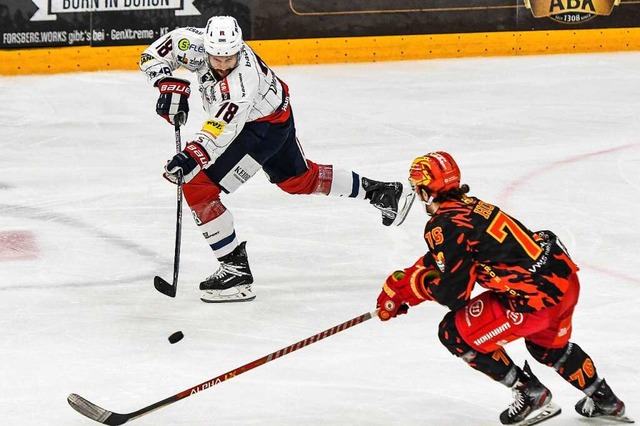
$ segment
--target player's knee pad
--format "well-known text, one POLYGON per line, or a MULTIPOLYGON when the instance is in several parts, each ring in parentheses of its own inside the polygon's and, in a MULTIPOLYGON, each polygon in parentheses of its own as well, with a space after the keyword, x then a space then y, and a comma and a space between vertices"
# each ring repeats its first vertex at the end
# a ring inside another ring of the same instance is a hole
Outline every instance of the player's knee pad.
POLYGON ((463 340, 455 324, 455 312, 449 311, 445 316, 439 325, 439 333, 438 335, 441 343, 454 355, 458 357, 463 357, 464 355, 475 351, 463 340))
POLYGON ((546 348, 542 346, 536 344, 527 340, 525 343, 527 349, 534 359, 541 363, 546 365, 552 367, 559 361, 567 351, 569 344, 568 344, 561 348, 546 348))
POLYGON ((326 195, 330 193, 332 178, 332 166, 324 165, 319 165, 311 161, 307 160, 308 170, 301 174, 277 183, 278 186, 284 191, 291 194, 308 194, 321 193, 326 195))
POLYGON ((509 386, 515 381, 516 368, 507 353, 501 348, 489 353, 482 353, 475 350, 463 340, 455 324, 455 312, 449 312, 440 323, 439 328, 439 337, 442 344, 454 355, 460 358, 468 364, 472 368, 485 374, 494 380, 509 386))
POLYGON ((204 202, 199 204, 191 205, 191 212, 198 226, 208 223, 221 216, 227 210, 220 200, 217 200, 209 202, 204 202))
POLYGON ((226 209, 220 200, 220 188, 203 173, 199 173, 195 178, 188 183, 183 185, 183 192, 186 202, 190 207, 195 220, 198 225, 207 223, 216 218, 226 211, 226 209))

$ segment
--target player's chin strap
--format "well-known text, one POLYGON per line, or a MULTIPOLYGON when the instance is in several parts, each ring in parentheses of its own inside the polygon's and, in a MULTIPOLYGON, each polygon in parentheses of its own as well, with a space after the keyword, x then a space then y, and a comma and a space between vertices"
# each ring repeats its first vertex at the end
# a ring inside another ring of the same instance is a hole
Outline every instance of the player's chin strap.
POLYGON ((433 195, 429 195, 425 188, 421 188, 423 187, 417 188, 412 184, 411 185, 413 192, 414 199, 417 192, 420 191, 420 195, 419 197, 422 204, 424 205, 427 215, 432 216, 428 209, 428 205, 429 207, 433 202, 435 198, 433 195), (428 196, 426 200, 425 201, 424 196, 428 196))
POLYGON ((433 203, 434 199, 434 197, 430 195, 428 199, 424 202, 425 208, 427 215, 432 216, 432 213, 429 211, 428 207, 433 203))
POLYGON ((429 196, 428 200, 424 202, 425 206, 430 206, 434 200, 434 197, 433 196, 429 196))

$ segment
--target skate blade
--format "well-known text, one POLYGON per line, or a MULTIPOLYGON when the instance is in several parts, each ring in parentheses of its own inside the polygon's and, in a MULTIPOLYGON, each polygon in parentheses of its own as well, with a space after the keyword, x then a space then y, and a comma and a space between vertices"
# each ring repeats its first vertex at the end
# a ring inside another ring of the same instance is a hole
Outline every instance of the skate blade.
POLYGON ((206 303, 223 303, 246 302, 254 300, 256 296, 251 290, 250 285, 242 285, 223 290, 204 290, 200 299, 206 303))
POLYGON ((616 422, 625 423, 631 424, 636 422, 632 419, 625 415, 618 416, 606 415, 601 415, 599 416, 594 416, 593 418, 608 420, 616 422))
POLYGON ((399 208, 395 218, 391 224, 395 226, 400 226, 405 220, 412 206, 415 199, 416 194, 410 185, 403 185, 403 192, 400 198, 399 204, 402 206, 399 208))
POLYGON ((517 423, 513 423, 512 426, 529 426, 541 423, 560 414, 561 414, 561 408, 553 402, 548 402, 550 403, 538 409, 533 411, 533 413, 538 413, 534 416, 526 419, 522 421, 517 423))

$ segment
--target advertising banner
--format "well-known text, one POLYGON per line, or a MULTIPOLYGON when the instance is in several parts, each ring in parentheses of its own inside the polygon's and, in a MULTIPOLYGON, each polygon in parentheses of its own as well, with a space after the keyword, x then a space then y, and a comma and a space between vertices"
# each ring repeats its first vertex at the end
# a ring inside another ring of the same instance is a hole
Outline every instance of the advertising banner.
POLYGON ((249 37, 251 25, 248 5, 252 1, 152 0, 0 0, 0 49, 41 47, 84 46, 115 46, 148 44, 177 26, 204 26, 209 16, 223 14, 233 14, 247 31, 249 37))
POLYGON ((257 0, 254 4, 255 11, 253 31, 260 39, 285 38, 306 38, 388 35, 442 34, 482 32, 507 32, 524 31, 640 27, 640 1, 636 0, 397 0, 393 1, 379 0, 293 0, 283 1, 257 0))
POLYGON ((640 27, 640 0, 393 0, 217 0, 0 0, 0 49, 20 49, 40 47, 146 45, 177 26, 203 27, 211 15, 232 15, 239 21, 247 40, 266 40, 397 35, 503 32, 572 29, 627 28, 640 27))

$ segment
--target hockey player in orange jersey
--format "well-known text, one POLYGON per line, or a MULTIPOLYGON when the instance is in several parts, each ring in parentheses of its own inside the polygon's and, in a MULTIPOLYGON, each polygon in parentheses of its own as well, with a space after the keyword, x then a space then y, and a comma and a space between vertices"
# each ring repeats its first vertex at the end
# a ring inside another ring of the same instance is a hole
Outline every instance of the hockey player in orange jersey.
POLYGON ((379 318, 385 321, 407 312, 408 308, 428 300, 447 306, 450 310, 439 325, 439 339, 451 353, 494 380, 512 389, 514 401, 500 416, 501 423, 512 425, 529 425, 541 422, 560 413, 560 408, 552 402, 552 393, 533 374, 526 361, 522 369, 515 364, 504 349, 505 344, 524 337, 527 349, 535 360, 556 370, 565 380, 585 394, 574 407, 584 417, 603 417, 624 422, 633 422, 625 414, 625 405, 613 392, 605 380, 600 377, 591 358, 578 344, 570 341, 572 330, 572 315, 579 296, 580 286, 577 267, 556 235, 549 230, 533 232, 498 207, 468 195, 469 185, 461 184, 459 168, 451 155, 445 152, 433 152, 415 159, 411 167, 409 180, 430 217, 423 235, 430 250, 413 265, 388 277, 378 298, 379 318), (475 297, 470 296, 476 284, 487 290, 475 297))

